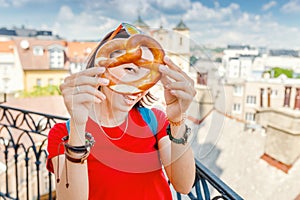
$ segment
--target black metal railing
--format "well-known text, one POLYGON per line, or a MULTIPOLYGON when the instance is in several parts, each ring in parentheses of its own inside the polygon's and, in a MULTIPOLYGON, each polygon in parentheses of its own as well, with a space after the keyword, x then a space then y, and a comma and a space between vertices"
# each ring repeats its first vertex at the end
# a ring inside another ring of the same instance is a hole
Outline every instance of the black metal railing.
POLYGON ((67 120, 67 118, 50 115, 0 105, 0 186, 0 199, 40 199, 45 193, 49 198, 47 199, 53 199, 52 191, 53 189, 53 175, 47 171, 45 166, 47 155, 46 146, 48 130, 56 123, 67 120))
MULTIPOLYGON (((196 158, 196 176, 195 183, 193 189, 187 196, 192 200, 211 200, 209 199, 216 200, 220 199, 231 200, 242 200, 244 199, 240 196, 234 191, 226 184, 208 169, 199 161, 196 158), (215 197, 211 197, 211 191, 214 191, 214 193, 217 193, 215 197)), ((181 200, 181 194, 177 193, 177 200, 181 200)))
MULTIPOLYGON (((0 199, 14 199, 19 200, 28 199, 55 199, 53 184, 55 179, 52 174, 47 171, 45 166, 47 155, 46 146, 48 130, 56 123, 68 120, 67 118, 19 109, 2 105, 0 105, 0 199)), ((243 199, 196 159, 197 176, 193 190, 186 196, 190 199, 208 200, 211 199, 216 200, 218 199, 235 200, 243 199), (211 197, 212 192, 217 193, 215 197, 211 197)), ((182 199, 183 195, 176 193, 177 199, 182 199)))

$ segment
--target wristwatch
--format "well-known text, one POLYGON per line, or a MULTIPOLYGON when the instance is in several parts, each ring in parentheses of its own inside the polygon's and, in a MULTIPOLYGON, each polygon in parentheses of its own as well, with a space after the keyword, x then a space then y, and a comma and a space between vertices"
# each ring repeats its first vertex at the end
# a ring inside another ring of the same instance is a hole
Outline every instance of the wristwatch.
POLYGON ((171 129, 169 124, 166 130, 170 140, 175 143, 177 144, 181 144, 185 145, 188 141, 188 139, 191 134, 191 128, 189 127, 185 124, 185 132, 183 136, 183 137, 178 139, 173 137, 171 133, 171 129))

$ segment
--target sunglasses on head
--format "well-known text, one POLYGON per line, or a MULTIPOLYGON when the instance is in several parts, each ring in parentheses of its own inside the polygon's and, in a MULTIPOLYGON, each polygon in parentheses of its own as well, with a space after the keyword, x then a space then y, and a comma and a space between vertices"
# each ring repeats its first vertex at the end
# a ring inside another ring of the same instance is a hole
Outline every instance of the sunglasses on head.
POLYGON ((113 39, 120 31, 120 30, 124 29, 129 36, 136 34, 142 34, 143 32, 134 26, 130 24, 126 23, 121 23, 115 30, 108 39, 107 41, 109 41, 113 39))

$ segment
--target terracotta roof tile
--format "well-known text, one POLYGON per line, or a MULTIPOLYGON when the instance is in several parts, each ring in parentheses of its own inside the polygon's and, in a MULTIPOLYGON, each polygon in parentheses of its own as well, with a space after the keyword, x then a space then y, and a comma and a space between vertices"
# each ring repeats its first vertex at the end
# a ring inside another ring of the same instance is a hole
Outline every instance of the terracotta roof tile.
POLYGON ((13 48, 15 44, 15 42, 11 40, 7 41, 0 41, 0 53, 13 53, 13 48))
MULTIPOLYGON (((22 65, 24 70, 46 70, 50 69, 49 53, 48 49, 53 45, 58 45, 56 46, 65 50, 67 43, 66 41, 62 40, 45 40, 33 38, 16 38, 15 40, 21 64, 22 65), (42 48, 44 52, 43 54, 38 56, 33 54, 33 47, 34 47, 37 46, 42 47, 42 48)), ((66 69, 66 66, 63 68, 66 69)))
POLYGON ((97 45, 99 43, 95 42, 78 42, 74 41, 76 42, 68 42, 67 45, 67 56, 70 62, 82 62, 86 61, 86 60, 91 52, 92 52, 97 45))

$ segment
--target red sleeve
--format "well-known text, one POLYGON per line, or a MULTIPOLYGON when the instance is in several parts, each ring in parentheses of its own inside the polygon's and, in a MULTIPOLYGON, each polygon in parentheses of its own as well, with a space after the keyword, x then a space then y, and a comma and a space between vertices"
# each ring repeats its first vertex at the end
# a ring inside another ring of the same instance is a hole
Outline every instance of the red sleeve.
POLYGON ((56 123, 50 130, 48 136, 48 147, 47 145, 48 156, 46 166, 49 171, 53 173, 53 165, 51 160, 52 158, 61 154, 64 154, 64 148, 62 138, 68 134, 66 126, 66 123, 56 123))
POLYGON ((167 119, 166 115, 163 111, 156 108, 152 108, 152 110, 154 113, 157 119, 158 126, 157 129, 157 141, 158 141, 162 138, 167 135, 166 129, 169 124, 168 120, 167 119))

